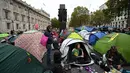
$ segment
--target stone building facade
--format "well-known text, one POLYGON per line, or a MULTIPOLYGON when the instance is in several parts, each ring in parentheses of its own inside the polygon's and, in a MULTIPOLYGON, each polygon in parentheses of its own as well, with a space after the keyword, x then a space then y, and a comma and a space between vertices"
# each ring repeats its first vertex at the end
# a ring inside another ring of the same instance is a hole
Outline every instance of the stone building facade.
MULTIPOLYGON (((109 24, 106 26, 110 26, 118 28, 125 28, 129 25, 127 21, 128 21, 128 10, 120 11, 123 13, 121 14, 123 15, 114 17, 113 21, 109 24)), ((107 9, 107 5, 106 4, 102 4, 99 8, 100 10, 107 9)))
POLYGON ((128 22, 127 24, 128 16, 128 11, 124 11, 126 10, 122 11, 124 13, 120 16, 116 16, 114 20, 111 22, 111 26, 119 28, 124 28, 128 27, 128 22))
POLYGON ((39 29, 45 29, 47 25, 49 25, 51 23, 50 20, 50 15, 43 10, 40 10, 36 9, 33 7, 29 5, 25 2, 24 2, 21 0, 0 0, 0 32, 9 32, 10 30, 21 31, 30 30, 34 29, 34 25, 37 24, 39 24, 39 29))

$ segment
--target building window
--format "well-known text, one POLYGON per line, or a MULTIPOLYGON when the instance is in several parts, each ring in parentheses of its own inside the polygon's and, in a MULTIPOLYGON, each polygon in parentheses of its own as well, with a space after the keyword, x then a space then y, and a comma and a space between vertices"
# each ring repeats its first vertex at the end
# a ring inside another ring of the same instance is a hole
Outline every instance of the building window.
POLYGON ((24 10, 27 11, 27 9, 24 10))
POLYGON ((25 15, 22 15, 22 21, 24 21, 25 17, 25 15))
POLYGON ((25 29, 25 24, 23 24, 23 29, 25 29))
POLYGON ((5 18, 5 19, 9 19, 9 11, 8 10, 4 10, 5 18))
POLYGON ((19 29, 19 24, 16 24, 16 29, 19 29))
POLYGON ((18 7, 21 8, 21 6, 18 7))
POLYGON ((14 19, 18 21, 18 13, 14 12, 14 19))
POLYGON ((120 24, 118 27, 120 28, 120 24))
POLYGON ((11 0, 10 3, 12 5, 13 5, 13 1, 11 0))
POLYGON ((122 24, 124 24, 124 21, 122 21, 122 24))
POLYGON ((28 21, 30 24, 30 17, 28 15, 28 21))
POLYGON ((10 29, 10 23, 7 23, 7 29, 10 29))
POLYGON ((32 23, 34 23, 34 18, 30 19, 32 20, 32 23))
POLYGON ((35 23, 37 23, 37 19, 35 19, 35 23))
POLYGON ((29 25, 29 31, 30 29, 30 23, 29 25))

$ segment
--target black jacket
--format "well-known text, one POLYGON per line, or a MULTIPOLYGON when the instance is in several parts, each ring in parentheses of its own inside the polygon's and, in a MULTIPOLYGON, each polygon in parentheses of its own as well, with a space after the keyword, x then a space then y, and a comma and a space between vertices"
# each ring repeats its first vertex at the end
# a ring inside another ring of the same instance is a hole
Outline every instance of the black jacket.
POLYGON ((44 35, 48 37, 47 45, 48 44, 52 44, 53 42, 53 38, 51 32, 50 33, 47 29, 47 31, 45 31, 44 35))
MULTIPOLYGON (((113 59, 112 64, 113 65, 121 65, 122 63, 126 63, 126 61, 122 55, 120 53, 116 52, 113 56, 112 61, 113 59), (122 62, 121 63, 121 61, 122 61, 122 62)), ((110 53, 111 55, 110 50, 106 53, 106 57, 107 59, 110 58, 110 53)))

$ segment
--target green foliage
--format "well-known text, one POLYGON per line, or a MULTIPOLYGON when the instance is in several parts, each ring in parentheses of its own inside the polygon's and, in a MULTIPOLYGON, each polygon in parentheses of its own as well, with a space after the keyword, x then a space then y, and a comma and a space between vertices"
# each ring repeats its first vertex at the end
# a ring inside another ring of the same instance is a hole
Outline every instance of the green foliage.
POLYGON ((83 25, 87 25, 89 21, 89 10, 85 7, 79 6, 75 8, 74 9, 74 10, 72 14, 71 15, 71 20, 69 26, 72 27, 77 27, 83 25))
POLYGON ((100 25, 110 23, 110 20, 109 16, 104 13, 105 12, 108 12, 106 11, 102 12, 104 11, 98 10, 91 15, 91 24, 94 25, 100 25))
POLYGON ((121 12, 128 9, 128 0, 109 0, 106 2, 107 8, 108 6, 107 12, 108 10, 107 14, 112 16, 109 17, 114 18, 115 16, 119 16, 122 15, 123 12, 121 12))
POLYGON ((57 18, 52 18, 51 21, 52 27, 55 28, 60 28, 60 23, 57 18))
POLYGON ((92 24, 95 25, 102 25, 104 20, 104 15, 102 11, 98 10, 95 12, 94 13, 91 17, 92 24))

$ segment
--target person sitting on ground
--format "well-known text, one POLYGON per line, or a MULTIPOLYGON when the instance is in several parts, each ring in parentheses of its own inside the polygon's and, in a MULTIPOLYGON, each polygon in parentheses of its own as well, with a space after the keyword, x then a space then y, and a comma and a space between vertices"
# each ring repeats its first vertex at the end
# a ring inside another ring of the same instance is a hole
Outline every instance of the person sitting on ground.
POLYGON ((107 60, 109 65, 112 66, 118 70, 122 69, 121 68, 121 61, 124 63, 126 63, 126 61, 123 57, 117 50, 116 46, 112 46, 110 50, 107 51, 106 56, 107 60))
POLYGON ((80 44, 78 42, 75 47, 72 51, 72 55, 76 57, 85 57, 83 55, 83 51, 80 47, 80 44))

